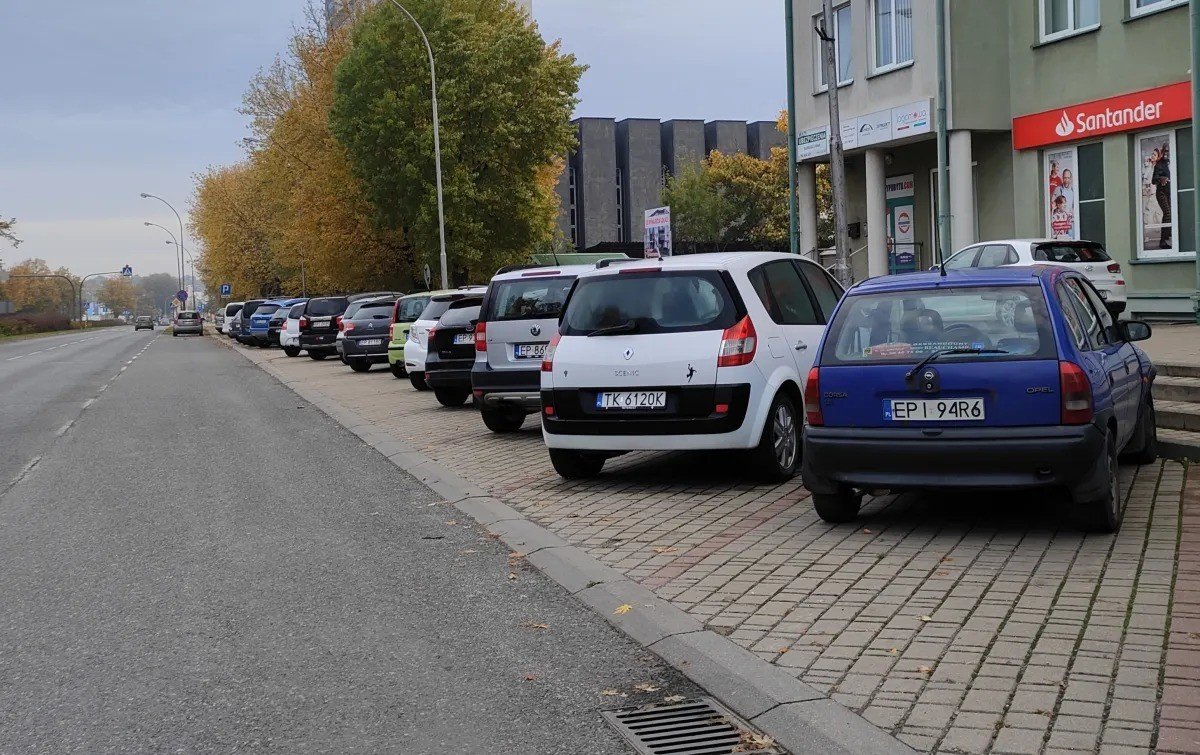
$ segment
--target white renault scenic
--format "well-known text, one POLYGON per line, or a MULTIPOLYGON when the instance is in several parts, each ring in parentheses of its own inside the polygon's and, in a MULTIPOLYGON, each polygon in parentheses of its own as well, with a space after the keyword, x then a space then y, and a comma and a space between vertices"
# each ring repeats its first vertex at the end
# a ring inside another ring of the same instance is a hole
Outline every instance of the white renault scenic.
POLYGON ((606 459, 632 450, 746 450, 761 478, 777 481, 792 477, 799 467, 804 382, 827 321, 844 291, 818 264, 788 254, 765 252, 734 252, 601 264, 595 270, 581 273, 564 308, 559 334, 548 346, 541 373, 543 435, 556 471, 566 479, 598 475, 606 459))

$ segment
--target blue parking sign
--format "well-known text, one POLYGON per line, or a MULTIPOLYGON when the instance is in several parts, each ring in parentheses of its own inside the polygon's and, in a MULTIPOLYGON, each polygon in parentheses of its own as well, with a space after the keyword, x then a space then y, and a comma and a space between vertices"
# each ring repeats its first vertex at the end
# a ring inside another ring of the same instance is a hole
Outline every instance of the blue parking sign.
POLYGON ((227 283, 220 286, 220 296, 230 296, 232 292, 232 285, 227 283))

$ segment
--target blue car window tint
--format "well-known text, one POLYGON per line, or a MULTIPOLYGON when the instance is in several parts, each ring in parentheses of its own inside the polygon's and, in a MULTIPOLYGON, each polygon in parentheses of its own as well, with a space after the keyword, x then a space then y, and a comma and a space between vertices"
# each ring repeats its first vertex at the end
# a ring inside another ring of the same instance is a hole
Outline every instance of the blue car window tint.
POLYGON ((1104 325, 1099 315, 1091 305, 1076 279, 1067 279, 1066 284, 1078 309, 1086 336, 1088 344, 1094 349, 1100 348, 1108 343, 1104 333, 1104 325))
POLYGON ((1088 350, 1088 344, 1084 327, 1078 310, 1074 303, 1074 296, 1063 283, 1059 282, 1056 288, 1056 295, 1073 340, 1077 347, 1082 350, 1088 350))

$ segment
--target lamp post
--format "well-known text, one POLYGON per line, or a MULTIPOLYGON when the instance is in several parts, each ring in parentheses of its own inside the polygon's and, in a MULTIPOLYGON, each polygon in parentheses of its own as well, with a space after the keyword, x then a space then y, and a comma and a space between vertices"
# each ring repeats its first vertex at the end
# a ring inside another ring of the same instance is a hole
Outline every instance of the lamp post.
POLYGON ((440 246, 440 262, 441 284, 443 289, 449 289, 446 244, 440 144, 440 132, 437 95, 436 70, 432 48, 426 33, 414 16, 396 0, 389 0, 392 4, 405 14, 418 30, 427 50, 431 74, 432 100, 437 198, 438 206, 440 246))
MULTIPOLYGON (((143 198, 150 198, 158 200, 170 208, 177 218, 179 225, 179 241, 181 245, 185 240, 184 228, 181 217, 175 208, 170 203, 158 196, 144 192, 139 195, 143 198)), ((181 254, 179 258, 178 273, 180 290, 183 290, 183 260, 181 254)))
POLYGON ((183 260, 183 247, 176 238, 173 232, 165 227, 148 221, 144 221, 144 225, 148 227, 157 227, 164 231, 171 237, 172 241, 165 242, 168 244, 174 242, 177 249, 177 269, 179 290, 185 290, 183 277, 184 273, 183 260))
MULTIPOLYGON (((190 266, 191 292, 192 305, 193 307, 197 306, 196 297, 195 277, 194 268, 194 259, 191 252, 179 246, 181 253, 187 253, 187 260, 190 266)), ((177 242, 171 241, 164 242, 168 245, 174 244, 178 247, 177 242)))

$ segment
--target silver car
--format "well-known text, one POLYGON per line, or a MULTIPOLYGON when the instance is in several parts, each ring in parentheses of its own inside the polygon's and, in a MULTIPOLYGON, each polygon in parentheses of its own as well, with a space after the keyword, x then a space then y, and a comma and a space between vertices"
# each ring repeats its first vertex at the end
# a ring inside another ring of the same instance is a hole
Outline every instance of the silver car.
POLYGON ((172 336, 177 336, 185 334, 203 335, 203 321, 199 313, 195 311, 181 311, 176 314, 173 324, 172 336))

